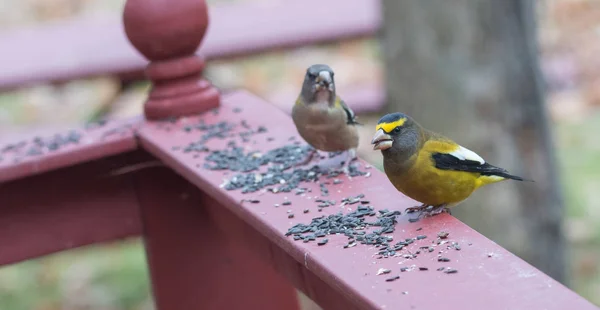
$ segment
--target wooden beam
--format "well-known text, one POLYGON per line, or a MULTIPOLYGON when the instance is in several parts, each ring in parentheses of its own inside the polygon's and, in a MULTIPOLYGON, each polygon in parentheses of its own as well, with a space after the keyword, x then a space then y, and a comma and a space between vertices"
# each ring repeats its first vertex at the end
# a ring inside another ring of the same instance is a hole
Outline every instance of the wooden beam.
POLYGON ((10 182, 0 183, 0 266, 76 247, 118 239, 141 234, 141 228, 139 217, 139 209, 131 175, 109 176, 114 169, 138 162, 141 157, 139 153, 128 153, 79 164, 72 164, 59 170, 36 175, 10 182))
POLYGON ((141 208, 145 245, 152 283, 154 300, 157 309, 204 309, 208 310, 229 309, 300 310, 296 292, 293 286, 271 268, 268 261, 261 260, 251 249, 245 247, 237 240, 232 239, 216 226, 210 217, 208 209, 223 209, 219 204, 193 185, 171 171, 164 169, 146 169, 136 174, 136 186, 141 208))
MULTIPOLYGON (((379 0, 293 0, 273 3, 252 2, 210 6, 209 10, 210 24, 205 40, 197 53, 209 59, 238 56, 267 51, 277 48, 288 48, 372 35, 378 31, 380 23, 379 0)), ((0 60, 0 90, 49 81, 64 81, 94 76, 127 74, 131 77, 143 77, 143 70, 147 62, 129 43, 124 33, 121 18, 117 16, 103 16, 98 18, 64 21, 0 33, 0 44, 2 48, 0 60)))
POLYGON ((67 167, 105 157, 131 151, 137 149, 137 144, 134 133, 135 126, 141 118, 137 117, 132 119, 108 121, 89 125, 83 128, 75 128, 67 130, 49 130, 33 135, 21 135, 15 134, 2 136, 3 141, 0 141, 0 183, 40 174, 45 172, 67 167))
POLYGON ((336 185, 328 184, 329 196, 322 199, 332 199, 338 203, 317 212, 315 200, 319 198, 320 184, 331 179, 324 179, 300 185, 305 189, 304 195, 297 195, 293 192, 276 194, 265 191, 244 194, 239 191, 228 191, 221 186, 226 178, 231 178, 233 173, 203 169, 206 153, 186 152, 184 147, 198 140, 198 134, 186 129, 202 120, 206 125, 224 121, 239 125, 226 138, 209 140, 204 145, 211 150, 223 149, 232 139, 247 149, 264 153, 274 148, 289 144, 290 135, 300 140, 289 117, 260 99, 245 92, 235 92, 225 96, 218 113, 206 113, 202 116, 186 118, 172 123, 145 123, 139 130, 141 145, 218 203, 205 203, 216 224, 238 243, 246 244, 311 298, 324 307, 334 309, 346 309, 351 305, 360 309, 439 308, 440 304, 447 308, 483 308, 487 309, 528 308, 563 309, 570 307, 581 309, 597 309, 593 305, 554 280, 451 216, 441 215, 411 223, 407 215, 398 216, 394 233, 389 234, 395 242, 411 238, 417 240, 392 257, 377 259, 378 248, 361 244, 345 249, 348 239, 342 235, 329 236, 329 242, 324 247, 312 242, 295 241, 283 234, 294 224, 311 222, 311 218, 355 210, 357 205, 338 206, 342 199, 363 193, 365 200, 377 210, 385 209, 402 211, 415 203, 397 192, 381 172, 370 170, 370 177, 338 177, 343 183, 336 185), (245 144, 238 136, 239 130, 245 130, 242 120, 250 128, 265 127, 265 134, 252 136, 245 144), (436 241, 437 234, 443 230, 451 233, 447 239, 436 241), (419 248, 423 246, 436 248, 433 252, 419 248), (385 281, 392 276, 401 276, 396 281, 385 281), (456 269, 457 273, 444 272, 448 267, 456 269), (291 204, 278 207, 284 200, 289 200, 291 204), (387 268, 390 274, 377 275, 387 268), (243 202, 246 199, 255 199, 254 203, 243 202), (407 272, 401 272, 400 267, 408 267, 407 272), (429 268, 420 272, 419 267, 429 268), (425 234, 426 239, 416 237, 425 234), (438 257, 449 258, 448 262, 438 257))

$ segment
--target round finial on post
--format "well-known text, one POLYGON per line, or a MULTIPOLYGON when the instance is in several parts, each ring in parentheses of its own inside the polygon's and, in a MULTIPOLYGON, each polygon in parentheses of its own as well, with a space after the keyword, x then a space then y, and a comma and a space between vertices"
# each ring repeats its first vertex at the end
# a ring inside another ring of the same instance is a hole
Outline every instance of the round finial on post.
POLYGON ((215 87, 201 76, 205 64, 203 59, 195 54, 205 34, 208 24, 208 15, 205 0, 127 0, 124 11, 123 19, 126 35, 135 48, 151 62, 146 69, 146 76, 154 83, 144 108, 146 119, 160 119, 181 116, 203 112, 218 106, 219 102, 219 93, 215 87))

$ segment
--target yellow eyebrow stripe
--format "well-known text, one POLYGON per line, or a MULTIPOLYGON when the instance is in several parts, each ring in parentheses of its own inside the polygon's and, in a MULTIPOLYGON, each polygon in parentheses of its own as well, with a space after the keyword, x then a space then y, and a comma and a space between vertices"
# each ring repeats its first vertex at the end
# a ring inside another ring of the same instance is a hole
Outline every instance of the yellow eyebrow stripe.
POLYGON ((396 127, 404 125, 405 121, 406 123, 406 118, 402 118, 393 122, 387 123, 381 123, 377 125, 376 130, 382 129, 387 133, 391 132, 396 127))

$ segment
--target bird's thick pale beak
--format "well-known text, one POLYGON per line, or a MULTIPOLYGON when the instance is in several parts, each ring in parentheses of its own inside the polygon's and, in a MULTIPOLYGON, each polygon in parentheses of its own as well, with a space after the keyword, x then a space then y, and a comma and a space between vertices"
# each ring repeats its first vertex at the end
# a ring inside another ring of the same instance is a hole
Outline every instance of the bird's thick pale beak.
POLYGON ((332 77, 329 71, 321 71, 316 78, 315 81, 319 86, 323 86, 327 87, 332 84, 332 77))
POLYGON ((393 138, 389 135, 384 132, 383 129, 379 129, 374 136, 371 142, 374 146, 373 145, 373 150, 385 150, 391 147, 392 147, 393 142, 393 138))

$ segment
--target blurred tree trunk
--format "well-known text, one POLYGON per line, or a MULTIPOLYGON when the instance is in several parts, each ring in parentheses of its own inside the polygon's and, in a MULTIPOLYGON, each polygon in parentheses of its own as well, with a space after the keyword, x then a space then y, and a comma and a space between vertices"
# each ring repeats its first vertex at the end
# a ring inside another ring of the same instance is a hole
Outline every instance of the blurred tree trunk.
POLYGON ((384 29, 382 35, 385 61, 388 102, 388 111, 400 111, 409 114, 426 127, 449 136, 462 145, 478 153, 488 161, 526 178, 534 179, 535 183, 508 181, 482 188, 452 212, 458 218, 559 281, 566 282, 565 243, 562 231, 563 201, 557 178, 551 133, 548 128, 548 120, 537 56, 537 44, 534 1, 522 0, 383 0, 384 29))

